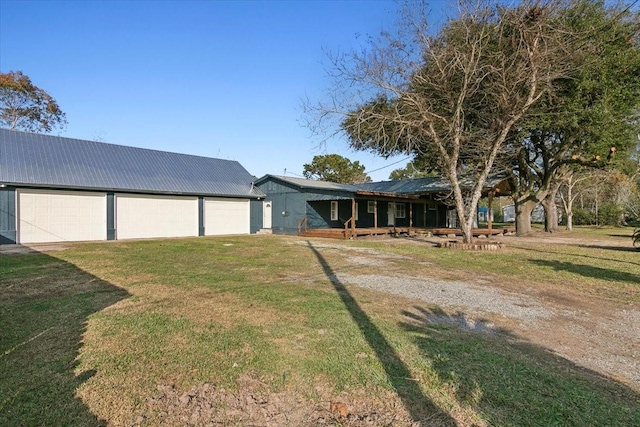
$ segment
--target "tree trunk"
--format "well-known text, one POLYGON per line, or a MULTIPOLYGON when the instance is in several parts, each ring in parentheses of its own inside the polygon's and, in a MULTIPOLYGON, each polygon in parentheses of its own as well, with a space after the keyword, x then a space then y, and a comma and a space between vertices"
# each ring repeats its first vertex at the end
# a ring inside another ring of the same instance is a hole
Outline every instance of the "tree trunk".
POLYGON ((460 224, 462 230, 463 236, 463 242, 465 243, 469 243, 469 244, 473 243, 473 218, 468 218, 465 222, 460 224))
POLYGON ((545 231, 550 233, 558 231, 559 227, 558 222, 558 214, 557 207, 555 201, 556 192, 551 192, 541 202, 544 208, 545 218, 545 231))
POLYGON ((571 176, 568 183, 566 193, 567 191, 566 199, 564 202, 565 211, 566 219, 566 230, 572 231, 573 227, 573 203, 575 198, 573 194, 573 186, 574 188, 573 176, 571 176))
POLYGON ((532 212, 535 207, 537 203, 534 201, 529 200, 529 201, 516 202, 515 206, 516 214, 516 235, 521 236, 529 234, 532 232, 531 221, 532 212))

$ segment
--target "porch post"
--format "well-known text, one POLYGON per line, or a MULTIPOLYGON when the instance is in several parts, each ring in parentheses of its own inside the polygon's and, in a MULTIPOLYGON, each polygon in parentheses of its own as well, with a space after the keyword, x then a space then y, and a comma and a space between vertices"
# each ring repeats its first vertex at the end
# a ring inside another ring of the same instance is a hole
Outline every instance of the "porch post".
POLYGON ((378 227, 378 215, 377 204, 377 200, 374 200, 374 228, 377 229, 378 227))
POLYGON ((409 235, 411 235, 412 228, 413 222, 413 204, 414 203, 410 202, 410 210, 409 227, 409 235))
POLYGON ((352 198, 352 216, 351 214, 352 222, 352 235, 356 236, 355 235, 355 231, 356 227, 355 221, 356 215, 356 203, 355 198, 352 198))
POLYGON ((493 230, 492 229, 492 203, 495 190, 493 190, 489 192, 488 209, 487 215, 488 227, 489 231, 493 230))

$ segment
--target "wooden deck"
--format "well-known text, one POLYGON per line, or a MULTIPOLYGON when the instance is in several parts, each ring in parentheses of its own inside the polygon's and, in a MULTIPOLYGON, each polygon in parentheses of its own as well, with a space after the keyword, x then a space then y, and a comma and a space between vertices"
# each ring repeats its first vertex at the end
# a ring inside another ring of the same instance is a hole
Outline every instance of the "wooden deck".
MULTIPOLYGON (((376 228, 359 228, 346 230, 341 228, 323 229, 308 229, 299 233, 299 236, 332 238, 337 239, 344 239, 368 236, 403 235, 425 235, 429 233, 436 236, 448 236, 453 235, 458 236, 462 236, 462 232, 460 229, 444 228, 385 227, 380 227, 376 228)), ((495 236, 515 232, 513 225, 508 227, 495 227, 491 229, 481 228, 472 229, 474 237, 485 236, 495 236)))

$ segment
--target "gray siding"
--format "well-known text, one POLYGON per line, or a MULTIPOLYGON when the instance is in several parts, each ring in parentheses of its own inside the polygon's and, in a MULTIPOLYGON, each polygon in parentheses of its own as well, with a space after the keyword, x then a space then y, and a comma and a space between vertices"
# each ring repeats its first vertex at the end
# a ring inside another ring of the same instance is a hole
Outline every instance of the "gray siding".
POLYGON ((271 180, 258 184, 260 190, 266 194, 268 199, 272 201, 272 232, 282 234, 297 234, 298 228, 298 222, 302 220, 307 214, 307 194, 302 192, 294 186, 286 183, 271 181, 271 180))
MULTIPOLYGON (((404 205, 405 218, 395 218, 395 225, 399 227, 444 227, 446 223, 446 206, 435 202, 436 209, 431 210, 427 209, 428 195, 416 201, 397 199, 387 196, 357 194, 358 189, 349 185, 312 181, 267 175, 257 181, 257 185, 273 203, 273 233, 297 234, 297 223, 306 216, 309 228, 342 228, 352 214, 352 200, 354 196, 358 206, 358 219, 355 226, 362 228, 376 227, 373 213, 368 213, 368 200, 377 200, 377 227, 388 227, 388 207, 393 199, 397 205, 404 205), (338 220, 331 221, 331 201, 338 201, 338 220)), ((401 190, 417 190, 428 191, 421 187, 427 186, 433 192, 434 183, 441 183, 440 179, 430 178, 418 181, 383 182, 378 189, 374 183, 369 185, 374 190, 383 190, 401 195, 401 190)), ((366 188, 368 184, 360 184, 366 188)))
POLYGON ((16 243, 16 194, 14 188, 9 187, 7 188, 0 188, 0 244, 12 244, 16 243))
POLYGON ((107 195, 107 240, 116 240, 115 215, 115 196, 113 192, 109 192, 107 195))
POLYGON ((257 233, 262 227, 263 223, 263 206, 264 200, 250 200, 250 233, 253 234, 257 233))

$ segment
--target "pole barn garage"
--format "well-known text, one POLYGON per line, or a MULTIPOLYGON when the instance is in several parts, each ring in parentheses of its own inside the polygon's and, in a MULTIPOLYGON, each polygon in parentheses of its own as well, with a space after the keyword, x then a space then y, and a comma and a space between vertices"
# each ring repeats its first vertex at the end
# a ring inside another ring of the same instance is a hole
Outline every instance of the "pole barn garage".
POLYGON ((237 234, 248 234, 261 228, 263 224, 253 223, 262 216, 251 213, 261 208, 265 195, 253 185, 254 177, 236 161, 225 160, 45 135, 0 129, 0 244, 22 244, 71 241, 83 241, 237 234))

